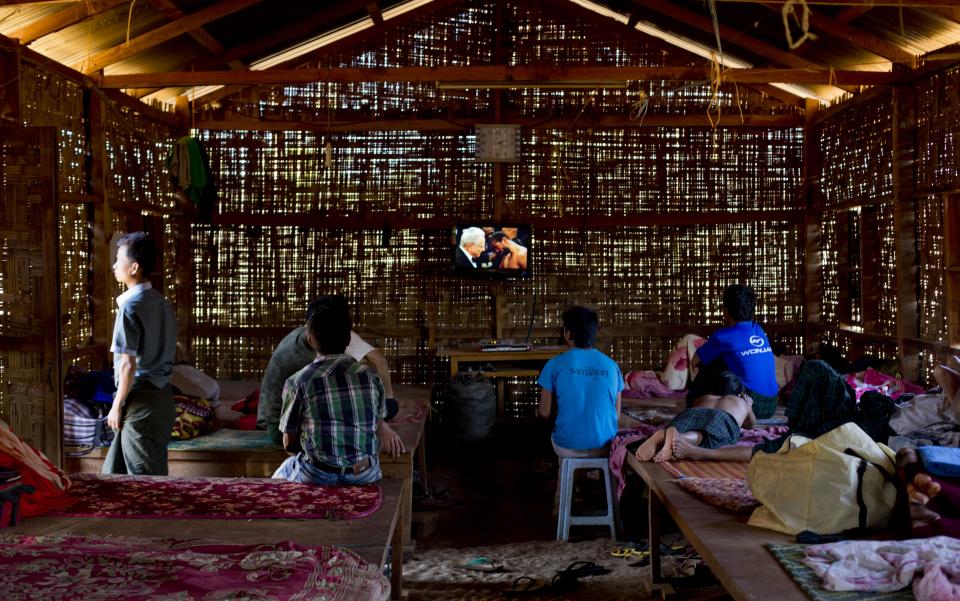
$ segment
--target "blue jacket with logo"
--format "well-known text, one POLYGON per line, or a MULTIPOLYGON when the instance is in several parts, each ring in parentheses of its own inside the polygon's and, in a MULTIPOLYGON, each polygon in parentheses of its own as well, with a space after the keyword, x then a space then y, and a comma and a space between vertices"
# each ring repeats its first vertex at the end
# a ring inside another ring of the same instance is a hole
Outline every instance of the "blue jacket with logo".
POLYGON ((718 358, 722 358, 729 369, 739 377, 746 388, 765 396, 775 396, 778 390, 774 357, 768 338, 761 326, 751 321, 744 321, 718 330, 712 334, 704 345, 699 348, 696 354, 703 365, 709 364, 718 358))

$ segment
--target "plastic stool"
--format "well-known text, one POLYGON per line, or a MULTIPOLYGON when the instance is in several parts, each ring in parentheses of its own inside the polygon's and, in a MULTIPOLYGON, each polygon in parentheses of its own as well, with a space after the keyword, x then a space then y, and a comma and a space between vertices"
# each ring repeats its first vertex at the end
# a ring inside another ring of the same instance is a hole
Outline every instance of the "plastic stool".
POLYGON ((557 528, 557 540, 568 541, 570 526, 581 525, 608 525, 612 539, 617 541, 617 523, 615 494, 609 469, 609 459, 604 457, 572 458, 562 457, 560 469, 559 496, 559 510, 557 528), (575 471, 581 469, 601 469, 605 481, 607 509, 606 514, 598 516, 579 516, 571 515, 575 471))

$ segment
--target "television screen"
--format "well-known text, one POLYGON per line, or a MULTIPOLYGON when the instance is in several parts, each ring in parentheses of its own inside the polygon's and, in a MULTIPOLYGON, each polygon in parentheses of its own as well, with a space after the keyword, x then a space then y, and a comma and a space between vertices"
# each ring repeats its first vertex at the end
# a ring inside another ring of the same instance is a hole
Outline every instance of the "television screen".
POLYGON ((469 275, 501 277, 525 277, 530 275, 532 266, 530 249, 531 235, 531 225, 486 222, 457 224, 454 229, 453 244, 453 263, 455 271, 460 274, 469 275))

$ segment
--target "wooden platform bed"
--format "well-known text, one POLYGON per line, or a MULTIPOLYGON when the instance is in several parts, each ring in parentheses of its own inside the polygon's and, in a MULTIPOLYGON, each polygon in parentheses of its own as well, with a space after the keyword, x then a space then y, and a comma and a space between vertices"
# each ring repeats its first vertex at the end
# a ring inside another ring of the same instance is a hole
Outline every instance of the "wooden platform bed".
MULTIPOLYGON (((283 449, 270 443, 264 432, 237 431, 235 437, 249 442, 242 449, 231 443, 228 448, 205 448, 197 450, 176 450, 178 442, 172 442, 168 455, 169 475, 174 476, 234 477, 270 477, 288 455, 283 449)), ((407 451, 398 457, 391 457, 385 454, 379 455, 384 480, 399 480, 406 483, 400 503, 400 519, 403 526, 404 540, 410 541, 412 510, 412 485, 415 453, 418 460, 418 468, 426 487, 425 426, 429 409, 423 419, 411 423, 396 423, 390 424, 401 438, 407 451)), ((108 449, 104 446, 80 457, 66 457, 64 470, 70 473, 99 473, 108 449)), ((429 403, 431 389, 427 386, 395 385, 395 393, 402 409, 429 403)), ((258 385, 252 382, 222 383, 222 398, 242 398, 258 385)), ((187 442, 199 441, 202 436, 187 442)))
POLYGON ((704 502, 679 487, 673 480, 674 476, 655 463, 638 461, 631 452, 627 454, 627 463, 649 486, 649 518, 652 580, 655 586, 665 584, 660 567, 660 549, 659 544, 665 512, 670 516, 732 597, 740 601, 752 600, 805 601, 807 597, 764 546, 768 543, 782 544, 795 543, 794 537, 768 530, 747 526, 747 514, 735 514, 704 502))
POLYGON ((391 565, 391 598, 401 599, 402 585, 402 551, 404 543, 402 528, 398 528, 401 502, 408 484, 400 480, 384 480, 380 484, 384 500, 380 508, 369 516, 348 520, 312 519, 124 519, 67 517, 31 517, 4 533, 35 535, 66 533, 81 535, 139 537, 146 538, 167 537, 214 540, 240 544, 260 544, 290 541, 307 545, 333 545, 351 550, 364 560, 383 569, 390 557, 391 565))

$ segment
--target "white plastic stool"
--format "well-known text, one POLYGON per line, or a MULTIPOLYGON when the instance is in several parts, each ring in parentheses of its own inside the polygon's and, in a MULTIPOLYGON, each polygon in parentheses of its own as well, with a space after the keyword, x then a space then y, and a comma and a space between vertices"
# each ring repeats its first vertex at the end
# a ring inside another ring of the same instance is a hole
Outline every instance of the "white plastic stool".
POLYGON ((581 525, 608 525, 612 539, 617 541, 617 523, 615 493, 609 469, 609 459, 604 457, 572 458, 561 457, 559 492, 559 510, 557 528, 557 540, 568 541, 570 526, 581 525), (571 514, 573 496, 574 472, 580 469, 600 469, 603 474, 606 492, 607 510, 605 515, 576 516, 571 514))

